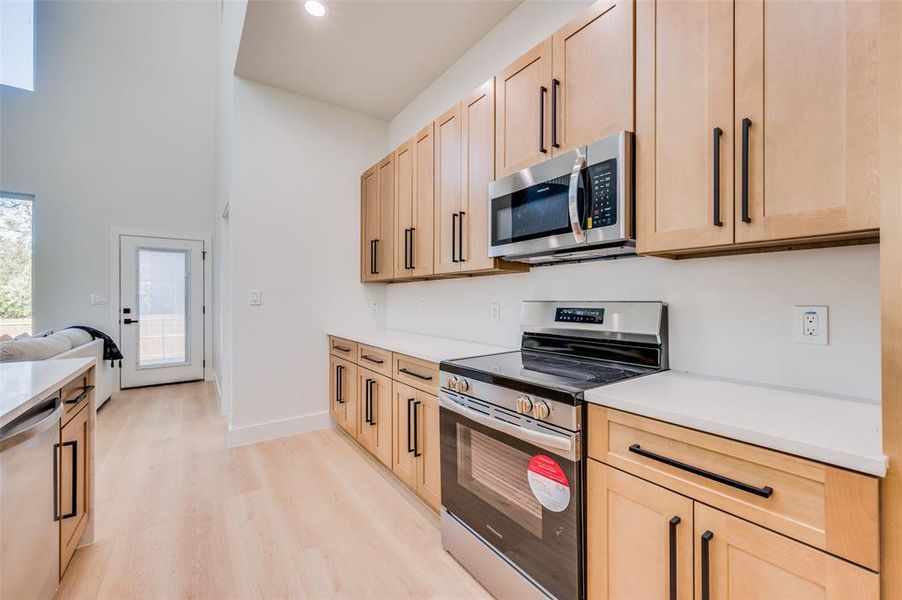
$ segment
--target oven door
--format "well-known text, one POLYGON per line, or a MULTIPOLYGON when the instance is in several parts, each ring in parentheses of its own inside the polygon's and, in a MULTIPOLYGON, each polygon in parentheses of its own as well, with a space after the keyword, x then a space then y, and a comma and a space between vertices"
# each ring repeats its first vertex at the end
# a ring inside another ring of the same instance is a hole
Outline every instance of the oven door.
POLYGON ((441 390, 440 404, 442 505, 451 513, 554 597, 560 599, 579 599, 582 587, 582 497, 584 477, 577 434, 541 426, 530 420, 533 431, 515 425, 517 419, 527 420, 521 415, 441 390))
POLYGON ((489 256, 494 257, 507 257, 528 256, 584 246, 586 242, 585 232, 586 200, 585 148, 581 148, 490 183, 489 238, 489 256))

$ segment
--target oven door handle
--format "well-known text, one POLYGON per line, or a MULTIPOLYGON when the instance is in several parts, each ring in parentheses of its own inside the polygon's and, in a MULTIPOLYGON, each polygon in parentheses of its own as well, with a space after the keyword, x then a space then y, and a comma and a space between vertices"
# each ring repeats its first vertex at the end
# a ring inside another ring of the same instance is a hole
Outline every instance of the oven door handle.
POLYGON ((440 393, 439 402, 440 406, 490 428, 510 435, 516 438, 549 450, 570 453, 573 449, 573 443, 570 438, 532 431, 487 416, 481 413, 460 405, 450 400, 444 395, 440 393))
POLYGON ((573 234, 577 243, 584 243, 586 240, 585 234, 583 230, 578 208, 578 188, 582 170, 586 164, 585 157, 579 153, 571 171, 568 189, 568 202, 570 222, 573 234))

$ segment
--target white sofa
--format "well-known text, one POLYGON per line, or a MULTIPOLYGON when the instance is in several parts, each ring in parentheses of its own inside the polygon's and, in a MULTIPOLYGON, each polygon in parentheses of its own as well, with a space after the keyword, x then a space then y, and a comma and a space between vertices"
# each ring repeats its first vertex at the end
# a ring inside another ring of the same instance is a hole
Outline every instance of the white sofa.
POLYGON ((55 333, 0 342, 0 362, 9 362, 32 361, 88 357, 96 358, 95 396, 98 409, 111 397, 114 383, 114 370, 109 361, 103 361, 103 340, 92 340, 91 334, 79 329, 66 329, 55 333))

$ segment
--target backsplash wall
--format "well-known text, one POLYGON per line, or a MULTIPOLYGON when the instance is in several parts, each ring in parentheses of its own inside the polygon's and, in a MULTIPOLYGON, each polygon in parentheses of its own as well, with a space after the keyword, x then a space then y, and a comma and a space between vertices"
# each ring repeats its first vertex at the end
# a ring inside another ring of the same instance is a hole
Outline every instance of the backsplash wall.
POLYGON ((510 346, 519 345, 519 313, 521 300, 660 300, 669 304, 670 366, 674 369, 727 378, 853 396, 879 403, 880 385, 880 323, 877 245, 860 246, 675 261, 644 257, 535 268, 531 273, 387 285, 385 311, 386 327, 510 346), (822 346, 793 343, 793 307, 800 304, 829 306, 829 345, 822 346), (501 323, 490 322, 490 303, 500 304, 501 323))

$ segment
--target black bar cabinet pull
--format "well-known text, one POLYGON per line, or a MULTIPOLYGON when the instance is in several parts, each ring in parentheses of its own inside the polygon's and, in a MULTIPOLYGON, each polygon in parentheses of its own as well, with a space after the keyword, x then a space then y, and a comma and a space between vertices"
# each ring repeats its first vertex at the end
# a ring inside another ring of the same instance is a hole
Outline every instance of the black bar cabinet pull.
POLYGON ((87 385, 80 391, 79 395, 72 399, 64 401, 64 404, 75 405, 82 401, 94 387, 93 385, 87 385))
POLYGON ((458 247, 458 260, 461 262, 465 262, 463 250, 463 223, 464 217, 466 213, 462 211, 459 212, 458 225, 458 233, 457 237, 458 247))
POLYGON ((368 378, 365 381, 365 419, 366 423, 371 424, 371 393, 372 391, 371 386, 372 380, 368 378))
POLYGON ((552 117, 551 132, 552 146, 555 148, 560 148, 557 137, 557 96, 560 85, 560 81, 556 78, 552 80, 552 94, 551 98, 552 104, 552 117))
POLYGON ((361 358, 375 364, 384 364, 384 360, 374 358, 368 355, 362 355, 361 358))
POLYGON ((399 372, 412 376, 425 381, 429 381, 434 378, 431 376, 424 376, 411 371, 405 368, 399 368, 399 372))
POLYGON ((629 451, 645 457, 691 473, 735 488, 761 497, 768 498, 773 494, 773 490, 771 486, 756 487, 703 469, 642 449, 639 444, 634 444, 629 447, 629 451))
POLYGON ((370 273, 371 275, 375 274, 375 240, 370 240, 370 273))
POLYGON ((669 596, 670 600, 677 600, 677 595, 677 527, 681 522, 680 516, 673 516, 669 522, 669 596))
POLYGON ((369 387, 369 422, 371 426, 375 426, 376 424, 373 406, 374 404, 374 389, 376 384, 376 380, 370 380, 369 387))
POLYGON ((58 487, 59 481, 59 458, 60 444, 54 442, 53 449, 53 507, 54 521, 60 521, 59 508, 59 491, 58 487))
POLYGON ((415 402, 415 398, 409 398, 407 401, 407 449, 408 453, 416 452, 412 444, 411 435, 412 407, 412 403, 415 402))
POLYGON ((459 213, 452 213, 452 229, 451 233, 452 237, 451 243, 452 257, 452 262, 456 263, 459 262, 456 252, 457 252, 457 244, 456 237, 458 226, 457 221, 459 218, 459 213))
POLYGON ((372 241, 373 247, 372 256, 373 270, 373 274, 379 274, 378 265, 378 244, 379 240, 376 239, 372 241))
POLYGON ((742 119, 742 146, 741 150, 742 154, 741 177, 741 218, 743 222, 750 223, 751 219, 749 213, 749 130, 752 123, 749 118, 742 119))
POLYGON ((539 126, 539 151, 542 153, 547 153, 547 148, 545 147, 544 130, 545 97, 548 91, 545 86, 540 86, 539 126))
POLYGON ((346 353, 351 351, 351 348, 343 346, 341 346, 335 345, 337 346, 333 346, 333 348, 342 352, 346 353))
POLYGON ((342 376, 344 368, 342 365, 336 365, 336 401, 339 403, 343 403, 342 376))
POLYGON ((418 400, 413 403, 413 453, 414 457, 419 457, 423 453, 419 452, 418 441, 418 414, 417 407, 422 403, 418 400))
POLYGON ((715 127, 713 131, 713 225, 719 227, 723 226, 721 218, 721 207, 720 192, 721 188, 720 173, 720 143, 723 131, 720 127, 715 127))
POLYGON ((701 537, 701 596, 702 600, 710 600, 710 542, 714 535, 710 530, 706 530, 701 537))
POLYGON ((415 269, 414 260, 414 240, 415 228, 409 228, 410 235, 409 252, 409 264, 408 268, 411 270, 415 269))
POLYGON ((62 443, 62 447, 71 446, 72 448, 72 478, 71 493, 72 507, 71 512, 61 515, 60 518, 65 519, 75 517, 78 512, 77 504, 78 480, 78 443, 76 439, 71 441, 62 443))
POLYGON ((404 228, 404 268, 405 270, 409 269, 409 228, 404 228))

